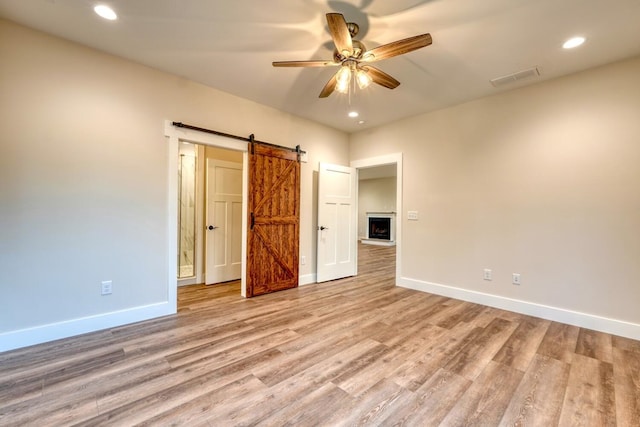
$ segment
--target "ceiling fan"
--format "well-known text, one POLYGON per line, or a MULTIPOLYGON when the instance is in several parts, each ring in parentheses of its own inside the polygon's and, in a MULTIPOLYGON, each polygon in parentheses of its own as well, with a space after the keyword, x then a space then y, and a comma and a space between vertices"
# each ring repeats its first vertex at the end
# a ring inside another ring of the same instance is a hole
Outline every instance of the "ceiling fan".
POLYGON ((274 67, 313 67, 340 66, 340 70, 328 81, 318 96, 324 98, 328 97, 334 90, 343 93, 348 93, 352 78, 354 78, 361 90, 373 82, 390 89, 396 88, 400 82, 388 74, 375 67, 369 65, 369 63, 404 54, 432 44, 432 36, 428 33, 411 37, 386 44, 367 50, 363 43, 354 38, 360 29, 356 23, 347 23, 343 15, 339 13, 326 13, 328 28, 336 48, 332 60, 278 61, 272 63, 274 67))

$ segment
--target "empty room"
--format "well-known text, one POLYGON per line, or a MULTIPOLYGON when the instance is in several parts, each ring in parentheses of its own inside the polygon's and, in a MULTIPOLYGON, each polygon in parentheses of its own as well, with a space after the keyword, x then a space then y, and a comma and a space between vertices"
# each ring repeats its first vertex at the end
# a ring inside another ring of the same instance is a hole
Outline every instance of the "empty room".
POLYGON ((638 0, 503 0, 185 1, 0 0, 0 425, 377 426, 640 426, 640 15, 638 0))

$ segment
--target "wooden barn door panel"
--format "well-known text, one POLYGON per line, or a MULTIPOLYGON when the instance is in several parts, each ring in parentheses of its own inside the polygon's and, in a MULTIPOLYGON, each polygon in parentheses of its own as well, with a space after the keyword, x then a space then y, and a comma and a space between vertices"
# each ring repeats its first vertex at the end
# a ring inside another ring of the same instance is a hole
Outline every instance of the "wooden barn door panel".
POLYGON ((248 203, 249 221, 247 237, 247 268, 246 281, 247 297, 298 287, 299 266, 298 262, 299 246, 299 219, 300 165, 297 152, 252 142, 249 149, 249 199, 248 203))

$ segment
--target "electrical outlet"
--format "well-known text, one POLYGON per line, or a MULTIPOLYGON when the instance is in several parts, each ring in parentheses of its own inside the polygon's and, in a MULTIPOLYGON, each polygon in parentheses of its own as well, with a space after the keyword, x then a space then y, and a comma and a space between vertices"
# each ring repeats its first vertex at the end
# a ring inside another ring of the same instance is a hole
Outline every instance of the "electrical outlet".
POLYGON ((300 261, 301 265, 306 265, 306 256, 301 256, 300 261))
POLYGON ((515 285, 520 285, 521 283, 521 275, 518 273, 513 273, 512 276, 512 283, 515 285))
POLYGON ((483 275, 483 279, 489 281, 493 280, 492 279, 492 270, 490 269, 484 269, 483 275))
POLYGON ((101 284, 101 295, 108 295, 112 294, 112 281, 110 280, 108 281, 102 281, 101 284))

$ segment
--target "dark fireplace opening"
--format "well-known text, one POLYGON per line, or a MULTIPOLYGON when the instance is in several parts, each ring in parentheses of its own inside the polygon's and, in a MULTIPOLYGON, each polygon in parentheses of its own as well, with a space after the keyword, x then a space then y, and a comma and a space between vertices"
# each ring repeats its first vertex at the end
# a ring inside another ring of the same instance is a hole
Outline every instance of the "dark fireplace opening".
POLYGON ((376 239, 391 240, 391 218, 383 218, 369 217, 369 239, 376 239))

